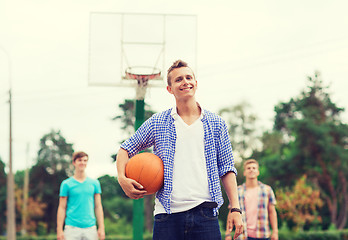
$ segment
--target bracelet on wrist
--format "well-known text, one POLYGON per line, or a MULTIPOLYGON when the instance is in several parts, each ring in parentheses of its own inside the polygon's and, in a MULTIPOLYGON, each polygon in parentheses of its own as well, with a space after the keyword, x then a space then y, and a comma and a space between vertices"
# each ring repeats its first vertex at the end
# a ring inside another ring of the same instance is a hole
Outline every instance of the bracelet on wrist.
POLYGON ((230 210, 231 214, 233 212, 240 212, 238 213, 242 214, 242 210, 238 208, 231 208, 230 210))

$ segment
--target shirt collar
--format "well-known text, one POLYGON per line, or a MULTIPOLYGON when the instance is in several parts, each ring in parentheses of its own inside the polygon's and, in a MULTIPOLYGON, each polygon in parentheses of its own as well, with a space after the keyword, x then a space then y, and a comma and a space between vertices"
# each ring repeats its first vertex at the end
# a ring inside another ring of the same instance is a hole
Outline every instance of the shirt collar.
MULTIPOLYGON (((179 116, 177 112, 177 107, 175 106, 173 106, 171 110, 171 113, 170 113, 173 119, 176 120, 177 120, 177 119, 179 116)), ((203 118, 205 114, 204 110, 198 102, 197 103, 198 106, 201 110, 201 114, 199 118, 200 120, 203 119, 203 118)))

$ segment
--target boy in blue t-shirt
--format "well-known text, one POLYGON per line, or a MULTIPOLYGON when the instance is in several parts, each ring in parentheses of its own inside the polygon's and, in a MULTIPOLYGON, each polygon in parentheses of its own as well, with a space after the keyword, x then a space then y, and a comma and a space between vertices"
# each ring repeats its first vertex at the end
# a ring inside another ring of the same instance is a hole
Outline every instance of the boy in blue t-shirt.
POLYGON ((75 168, 74 176, 62 181, 60 189, 60 197, 57 215, 57 240, 83 239, 90 240, 105 239, 104 220, 102 203, 101 202, 101 187, 99 181, 90 178, 86 176, 85 171, 88 160, 88 155, 83 152, 77 152, 73 154, 73 164, 75 168), (96 227, 96 219, 98 224, 98 231, 96 227), (64 222, 65 223, 64 232, 63 229, 64 222))

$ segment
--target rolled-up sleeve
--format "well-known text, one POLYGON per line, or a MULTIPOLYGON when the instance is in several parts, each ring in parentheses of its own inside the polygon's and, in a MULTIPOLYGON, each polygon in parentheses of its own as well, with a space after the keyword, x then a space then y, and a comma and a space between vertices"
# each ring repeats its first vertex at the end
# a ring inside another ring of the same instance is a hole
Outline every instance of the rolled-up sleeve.
POLYGON ((130 158, 135 155, 139 152, 154 145, 153 127, 152 125, 153 121, 152 117, 151 117, 141 125, 133 135, 127 140, 121 144, 120 148, 121 148, 127 151, 130 158))
POLYGON ((234 172, 237 176, 237 170, 234 166, 234 161, 231 143, 230 140, 226 123, 222 120, 221 121, 219 125, 219 133, 216 139, 217 165, 218 165, 219 177, 221 177, 230 171, 234 172))

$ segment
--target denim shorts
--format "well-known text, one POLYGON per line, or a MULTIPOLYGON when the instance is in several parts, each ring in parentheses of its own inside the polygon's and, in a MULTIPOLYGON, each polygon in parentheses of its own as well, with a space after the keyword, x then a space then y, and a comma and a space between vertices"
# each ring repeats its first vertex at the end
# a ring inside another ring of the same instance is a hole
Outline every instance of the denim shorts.
POLYGON ((203 207, 201 205, 190 210, 182 212, 170 214, 159 214, 155 215, 154 222, 153 239, 157 240, 221 240, 221 235, 219 226, 218 217, 214 215, 213 208, 203 207))
POLYGON ((65 240, 98 240, 98 236, 96 226, 94 226, 86 228, 82 228, 71 226, 65 226, 64 230, 64 234, 65 240))

